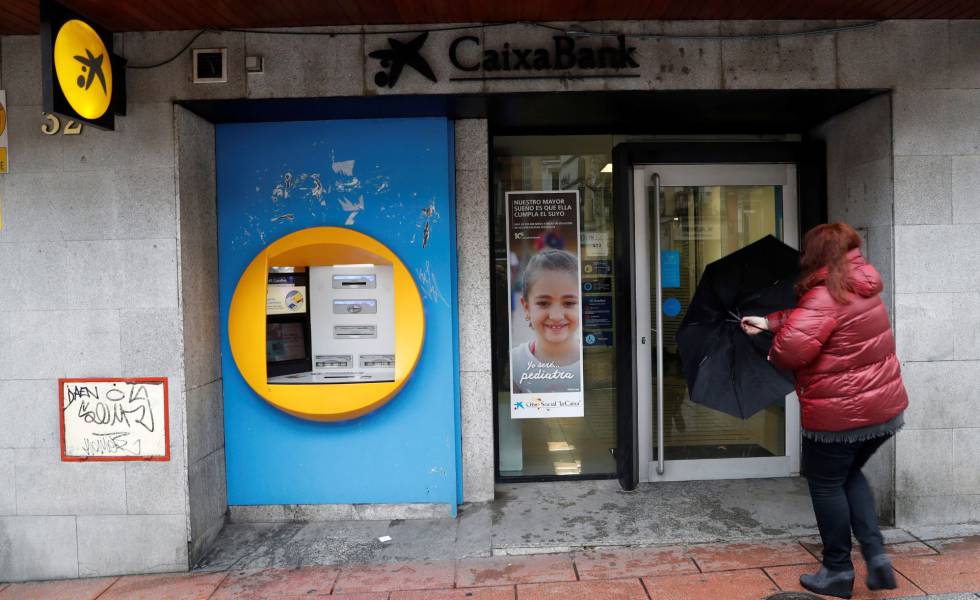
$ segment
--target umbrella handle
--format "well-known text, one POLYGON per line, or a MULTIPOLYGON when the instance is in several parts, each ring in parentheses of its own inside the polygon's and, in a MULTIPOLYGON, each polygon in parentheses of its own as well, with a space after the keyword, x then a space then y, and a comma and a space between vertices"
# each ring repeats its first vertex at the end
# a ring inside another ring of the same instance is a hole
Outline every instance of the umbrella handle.
MULTIPOLYGON (((757 329, 762 332, 768 333, 768 334, 772 335, 771 331, 754 325, 748 324, 748 326, 757 329)), ((734 323, 741 325, 741 320, 729 319, 725 319, 725 322, 734 323)))
MULTIPOLYGON (((766 333, 773 336, 773 332, 767 329, 762 328, 754 325, 748 324, 748 326, 757 329, 761 332, 766 333)), ((739 323, 741 324, 740 320, 739 323)))

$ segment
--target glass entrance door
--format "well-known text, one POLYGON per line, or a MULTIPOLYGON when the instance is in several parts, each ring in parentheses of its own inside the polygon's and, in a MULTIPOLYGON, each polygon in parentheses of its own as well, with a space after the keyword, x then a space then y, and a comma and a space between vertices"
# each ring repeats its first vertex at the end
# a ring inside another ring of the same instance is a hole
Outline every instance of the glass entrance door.
POLYGON ((790 476, 799 472, 799 406, 794 394, 745 420, 692 402, 680 364, 676 336, 706 265, 770 234, 798 248, 796 178, 794 165, 773 164, 769 165, 650 165, 634 167, 634 192, 636 283, 636 343, 640 481, 719 479, 790 476))

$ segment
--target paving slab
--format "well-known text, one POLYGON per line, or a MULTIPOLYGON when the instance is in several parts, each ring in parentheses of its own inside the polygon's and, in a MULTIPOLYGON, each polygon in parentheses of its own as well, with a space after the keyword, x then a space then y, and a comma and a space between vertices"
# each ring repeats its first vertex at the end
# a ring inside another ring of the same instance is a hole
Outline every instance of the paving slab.
POLYGON ((911 526, 906 528, 910 534, 921 540, 929 540, 949 538, 957 538, 975 536, 980 535, 980 524, 972 524, 945 525, 939 526, 911 526))
POLYGON ((970 536, 972 537, 953 538, 930 540, 925 543, 930 547, 941 553, 960 553, 965 552, 980 553, 980 536, 970 536))
POLYGON ((116 581, 115 577, 103 578, 56 581, 0 584, 0 600, 93 600, 97 598, 116 581))
POLYGON ((358 564, 376 562, 384 544, 377 538, 386 535, 390 521, 325 521, 300 524, 294 524, 300 528, 287 544, 279 546, 264 555, 253 558, 247 568, 288 567, 343 564, 358 564))
POLYGON ((492 512, 490 503, 481 503, 479 504, 466 504, 460 509, 457 521, 455 546, 456 558, 491 557, 491 542, 492 512))
MULTIPOLYGON (((881 531, 885 544, 894 544, 898 543, 919 541, 919 539, 904 529, 885 527, 881 531)), ((821 540, 819 534, 808 536, 798 539, 802 542, 807 542, 815 544, 819 544, 821 540)), ((853 543, 857 543, 856 538, 853 543)))
POLYGON ((685 548, 680 546, 654 548, 604 548, 574 553, 573 558, 577 574, 580 580, 610 579, 691 573, 697 573, 698 569, 693 560, 689 557, 685 548))
POLYGON ((515 557, 508 556, 476 559, 465 559, 457 561, 456 570, 456 587, 463 587, 495 586, 513 584, 554 582, 561 581, 573 581, 577 579, 570 554, 553 554, 549 555, 519 556, 515 557))
POLYGON ((280 597, 329 595, 340 571, 338 567, 305 567, 307 568, 288 569, 238 570, 230 573, 208 600, 263 600, 280 597))
POLYGON ((686 600, 757 600, 780 591, 761 569, 657 577, 646 577, 642 580, 651 600, 676 600, 682 598, 686 600))
POLYGON ((380 561, 431 560, 453 560, 457 555, 456 543, 458 524, 457 519, 428 519, 394 520, 390 522, 384 535, 391 537, 389 541, 383 542, 375 557, 380 561))
POLYGON ((451 588, 454 582, 455 566, 454 561, 414 561, 407 562, 367 565, 355 565, 342 568, 334 587, 336 593, 393 591, 398 590, 423 590, 451 588))
POLYGON ((913 596, 906 598, 901 599, 903 600, 975 600, 980 597, 980 594, 941 594, 937 596, 913 596))
POLYGON ((724 571, 782 565, 813 564, 819 562, 797 541, 772 541, 770 542, 723 544, 719 545, 696 545, 688 548, 688 553, 702 572, 724 571))
POLYGON ((914 583, 926 593, 931 594, 974 592, 980 589, 980 555, 964 552, 955 552, 936 556, 910 557, 901 557, 893 559, 893 564, 896 570, 914 583))
MULTIPOLYGON (((938 554, 936 550, 925 543, 920 541, 913 541, 894 544, 885 544, 885 549, 888 554, 893 557, 900 556, 921 556, 938 554)), ((818 543, 800 542, 817 560, 822 560, 822 544, 818 543)), ((854 542, 852 548, 852 561, 856 563, 863 561, 858 544, 854 542)))
POLYGON ((937 550, 922 542, 917 541, 913 542, 907 542, 895 544, 886 544, 885 547, 887 553, 893 557, 902 556, 922 556, 935 554, 937 550))
POLYGON ((881 530, 885 544, 893 544, 917 541, 919 539, 904 529, 886 527, 881 530))
POLYGON ((639 579, 633 578, 622 580, 587 581, 525 584, 517 586, 517 600, 565 600, 573 598, 590 598, 606 600, 647 600, 648 597, 639 579))
POLYGON ((433 590, 403 591, 396 591, 391 593, 390 600, 515 600, 516 596, 515 588, 511 586, 503 586, 499 587, 433 590))
POLYGON ((208 600, 226 576, 227 572, 213 572, 213 573, 151 575, 121 577, 100 596, 98 600, 208 600))
POLYGON ((303 525, 298 523, 229 523, 224 526, 211 548, 197 563, 194 570, 203 571, 227 570, 235 567, 244 568, 249 558, 263 556, 288 543, 299 531, 303 525))
MULTIPOLYGON (((921 595, 924 591, 896 572, 897 589, 892 590, 869 591, 864 583, 867 576, 867 572, 863 563, 855 562, 855 581, 852 600, 867 600, 905 597, 912 595, 921 595)), ((767 567, 765 571, 779 587, 785 591, 806 591, 799 583, 799 576, 805 573, 813 573, 818 569, 813 566, 809 566, 793 565, 795 566, 767 567)))

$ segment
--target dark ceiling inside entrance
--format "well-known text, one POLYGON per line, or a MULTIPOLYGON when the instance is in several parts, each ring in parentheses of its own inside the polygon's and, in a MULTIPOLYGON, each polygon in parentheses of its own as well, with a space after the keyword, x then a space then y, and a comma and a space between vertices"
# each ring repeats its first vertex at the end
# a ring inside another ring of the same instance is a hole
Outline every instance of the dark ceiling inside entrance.
MULTIPOLYGON (((62 0, 64 4, 113 31, 185 30, 207 28, 240 28, 343 25, 386 25, 526 21, 671 20, 802 19, 980 19, 980 0, 780 0, 691 0, 683 3, 673 0, 494 0, 290 0, 275 2, 251 0, 62 0)), ((0 34, 36 34, 39 29, 37 0, 3 0, 0 4, 0 34)))
POLYGON ((878 90, 796 90, 766 91, 744 90, 740 91, 695 91, 535 93, 344 97, 297 99, 183 101, 182 105, 214 123, 365 118, 444 116, 452 118, 488 118, 493 134, 567 134, 572 125, 578 134, 772 134, 805 133, 814 126, 882 92, 878 90))

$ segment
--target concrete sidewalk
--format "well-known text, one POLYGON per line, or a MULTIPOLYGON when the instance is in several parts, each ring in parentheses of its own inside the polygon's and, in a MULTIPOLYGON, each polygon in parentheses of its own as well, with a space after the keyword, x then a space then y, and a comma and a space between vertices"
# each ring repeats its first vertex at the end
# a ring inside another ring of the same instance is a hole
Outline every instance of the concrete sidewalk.
MULTIPOLYGON (((464 505, 458 518, 333 521, 317 521, 309 507, 275 507, 246 513, 260 522, 243 522, 235 512, 212 548, 191 573, 160 574, 50 582, 0 584, 0 600, 157 600, 345 598, 352 600, 537 600, 541 599, 632 600, 759 600, 780 591, 798 590, 798 575, 817 569, 820 548, 805 483, 798 478, 768 480, 662 483, 624 493, 614 481, 528 483, 497 486, 497 500, 491 504, 464 505)), ((977 600, 980 589, 980 525, 883 530, 899 576, 899 589, 869 594, 859 571, 854 598, 938 597, 948 600, 977 600)))
MULTIPOLYGON (((0 600, 254 600, 328 598, 357 600, 549 600, 585 598, 591 600, 758 600, 783 591, 799 590, 798 576, 817 569, 819 546, 810 539, 788 539, 746 543, 604 548, 560 553, 434 561, 421 561, 280 568, 201 571, 189 573, 24 583, 0 584, 0 600)), ((905 598, 931 598, 946 600, 978 600, 980 589, 980 536, 908 541, 888 544, 898 575, 899 588, 891 591, 868 592, 863 583, 863 564, 855 557, 858 578, 854 592, 854 599, 905 598)))
MULTIPOLYGON (((624 492, 615 480, 498 484, 494 503, 462 505, 457 519, 407 518, 388 520, 327 520, 331 515, 318 515, 316 507, 232 507, 231 521, 196 567, 211 570, 317 566, 400 561, 439 561, 496 556, 567 552, 599 547, 684 545, 688 544, 801 538, 817 533, 806 483, 800 478, 642 484, 635 491, 624 492), (386 536, 392 538, 382 545, 377 539, 386 536)), ((887 541, 896 542, 916 539, 901 534, 887 541)))

